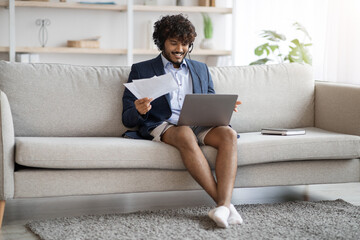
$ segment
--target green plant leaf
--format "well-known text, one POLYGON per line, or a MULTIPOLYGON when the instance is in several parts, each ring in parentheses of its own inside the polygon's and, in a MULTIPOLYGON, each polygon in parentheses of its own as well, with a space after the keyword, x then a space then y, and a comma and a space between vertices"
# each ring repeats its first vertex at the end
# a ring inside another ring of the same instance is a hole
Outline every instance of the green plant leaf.
POLYGON ((269 30, 263 30, 263 32, 259 35, 264 38, 265 38, 270 41, 277 42, 281 41, 285 41, 286 39, 285 35, 277 33, 277 32, 269 30))
POLYGON ((204 37, 207 39, 211 39, 213 35, 213 26, 212 21, 208 14, 206 13, 202 13, 204 25, 204 37))
POLYGON ((300 45, 300 41, 298 39, 294 39, 290 42, 294 43, 297 47, 298 46, 300 45))
POLYGON ((279 45, 269 45, 269 47, 272 51, 273 52, 277 49, 279 49, 279 45))
POLYGON ((290 62, 297 62, 301 63, 303 62, 311 65, 312 63, 312 58, 310 53, 303 43, 300 43, 298 39, 295 39, 291 41, 295 46, 289 46, 291 50, 288 55, 288 58, 290 62))
POLYGON ((256 48, 255 49, 255 55, 260 56, 264 54, 264 51, 266 51, 267 57, 270 53, 269 48, 268 50, 269 45, 270 44, 266 43, 262 45, 261 45, 256 48))
POLYGON ((260 59, 256 61, 250 63, 249 65, 260 65, 265 64, 270 61, 273 61, 271 59, 267 58, 263 58, 261 59, 260 59))
POLYGON ((297 22, 296 21, 293 25, 296 29, 297 30, 302 31, 305 35, 306 36, 310 39, 311 42, 312 39, 309 34, 305 27, 299 23, 297 22))

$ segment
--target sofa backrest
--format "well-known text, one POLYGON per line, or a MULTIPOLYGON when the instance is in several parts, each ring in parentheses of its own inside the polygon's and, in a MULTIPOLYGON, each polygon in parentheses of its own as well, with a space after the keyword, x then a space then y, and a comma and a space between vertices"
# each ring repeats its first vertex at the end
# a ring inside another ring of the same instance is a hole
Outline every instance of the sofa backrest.
MULTIPOLYGON (((8 97, 13 117, 15 132, 15 136, 58 136, 79 137, 120 136, 127 130, 122 123, 122 97, 124 89, 123 83, 127 82, 130 67, 95 67, 60 64, 23 64, 0 61, 0 88, 8 97)), ((310 67, 299 64, 283 64, 279 65, 248 66, 240 67, 209 67, 217 93, 237 93, 243 103, 239 108, 239 113, 234 113, 231 123, 234 128, 239 132, 259 131, 262 127, 302 127, 314 125, 314 84, 310 67)))
POLYGON ((95 67, 60 64, 23 64, 0 61, 0 88, 8 97, 13 117, 15 133, 16 136, 69 136, 89 137, 108 136, 121 136, 126 129, 122 124, 122 98, 124 87, 122 83, 126 82, 130 71, 130 67, 95 67))
POLYGON ((263 65, 232 67, 211 67, 210 71, 213 80, 216 93, 235 93, 239 95, 238 99, 243 102, 238 108, 239 112, 234 112, 232 117, 231 124, 234 129, 239 132, 248 132, 259 131, 263 128, 269 127, 288 128, 307 127, 314 126, 314 107, 315 87, 312 72, 312 68, 308 65, 293 63, 283 64, 263 65))

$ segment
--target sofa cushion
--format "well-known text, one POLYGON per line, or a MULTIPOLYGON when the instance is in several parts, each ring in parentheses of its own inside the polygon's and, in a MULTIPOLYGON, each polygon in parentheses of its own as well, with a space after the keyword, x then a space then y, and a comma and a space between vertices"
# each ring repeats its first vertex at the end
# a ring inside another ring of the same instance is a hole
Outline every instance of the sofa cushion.
POLYGON ((243 103, 239 107, 239 112, 235 112, 232 117, 231 124, 236 131, 241 132, 253 132, 260 131, 263 126, 272 127, 292 128, 303 127, 314 127, 314 106, 315 86, 313 78, 311 65, 293 63, 291 64, 280 64, 266 65, 244 66, 218 67, 213 67, 209 68, 213 80, 216 93, 234 93, 239 95, 239 99, 243 103))
MULTIPOLYGON (((16 162, 21 165, 33 167, 46 168, 140 168, 171 169, 185 169, 179 153, 176 148, 166 144, 144 140, 138 140, 119 138, 53 138, 31 137, 16 137, 16 162)), ((290 137, 262 135, 258 132, 248 133, 241 134, 241 138, 238 141, 238 165, 241 166, 262 163, 284 161, 309 160, 322 159, 350 159, 360 157, 360 137, 356 136, 334 133, 315 128, 306 128, 308 134, 290 137)), ((216 152, 214 148, 207 146, 203 146, 202 149, 209 162, 211 167, 214 168, 216 152)))
MULTIPOLYGON (((325 160, 340 159, 351 159, 360 157, 360 136, 350 135, 331 132, 316 128, 310 127, 312 128, 306 128, 306 135, 288 136, 263 135, 259 132, 246 133, 242 133, 241 137, 238 141, 238 164, 239 166, 263 163, 289 161, 304 160, 327 159, 325 160)), ((208 146, 206 146, 205 156, 213 162, 215 161, 214 154, 216 150, 208 146)))
POLYGON ((15 136, 76 137, 106 137, 110 136, 114 137, 121 136, 126 129, 122 123, 122 98, 124 87, 122 83, 126 82, 130 71, 130 67, 95 67, 58 64, 25 64, 0 61, 0 88, 8 97, 13 116, 15 136))

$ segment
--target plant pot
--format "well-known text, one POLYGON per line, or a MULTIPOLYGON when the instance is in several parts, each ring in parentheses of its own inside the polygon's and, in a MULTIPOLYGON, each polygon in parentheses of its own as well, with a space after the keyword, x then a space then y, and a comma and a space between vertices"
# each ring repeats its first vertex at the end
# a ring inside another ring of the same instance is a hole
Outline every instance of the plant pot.
POLYGON ((208 39, 206 38, 202 40, 200 44, 200 48, 205 49, 212 49, 214 48, 214 44, 213 39, 208 39))

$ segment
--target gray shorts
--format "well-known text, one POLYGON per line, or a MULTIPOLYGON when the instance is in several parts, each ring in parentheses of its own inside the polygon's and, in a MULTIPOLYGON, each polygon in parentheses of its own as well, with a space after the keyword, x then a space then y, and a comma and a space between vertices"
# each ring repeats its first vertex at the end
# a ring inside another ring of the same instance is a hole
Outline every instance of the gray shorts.
MULTIPOLYGON (((152 141, 161 142, 161 138, 164 133, 170 128, 176 126, 172 124, 167 122, 163 122, 162 124, 158 126, 149 133, 154 137, 152 141)), ((190 126, 196 137, 199 145, 205 145, 204 140, 208 132, 214 128, 212 127, 208 127, 194 126, 190 126)))

